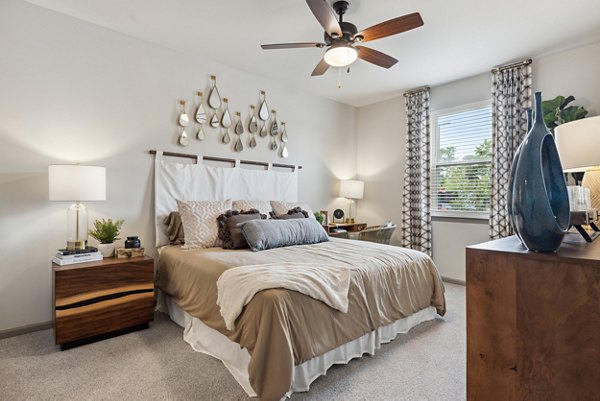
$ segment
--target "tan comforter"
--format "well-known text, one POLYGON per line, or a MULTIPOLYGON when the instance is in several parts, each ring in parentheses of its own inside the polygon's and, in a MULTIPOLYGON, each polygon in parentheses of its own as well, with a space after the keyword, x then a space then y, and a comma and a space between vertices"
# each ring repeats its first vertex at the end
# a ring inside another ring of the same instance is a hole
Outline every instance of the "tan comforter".
POLYGON ((214 248, 199 250, 183 250, 176 246, 166 247, 160 255, 157 277, 157 286, 187 312, 246 348, 251 356, 248 370, 250 383, 260 399, 266 401, 279 400, 290 388, 294 366, 322 354, 378 328, 431 306, 435 306, 440 316, 445 313, 444 288, 436 268, 429 257, 418 251, 367 242, 335 239, 324 243, 275 249, 259 252, 214 248), (271 289, 258 292, 246 306, 236 321, 234 331, 227 330, 217 304, 217 281, 222 272, 233 267, 257 264, 302 261, 327 264, 343 264, 354 267, 348 296, 349 304, 347 313, 340 312, 319 301, 291 290, 271 289))

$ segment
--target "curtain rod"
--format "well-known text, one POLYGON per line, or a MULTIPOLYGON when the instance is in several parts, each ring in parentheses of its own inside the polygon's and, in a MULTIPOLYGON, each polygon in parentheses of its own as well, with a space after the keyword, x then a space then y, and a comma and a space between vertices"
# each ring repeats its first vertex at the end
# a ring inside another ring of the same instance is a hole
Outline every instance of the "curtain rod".
POLYGON ((495 67, 491 70, 492 72, 493 73, 510 69, 517 67, 524 66, 532 64, 532 59, 527 59, 522 61, 509 64, 495 67))
POLYGON ((406 97, 409 95, 430 90, 430 87, 428 86, 424 86, 409 90, 405 92, 404 92, 403 96, 406 97))
MULTIPOLYGON (((242 164, 262 166, 268 167, 270 163, 272 167, 289 168, 293 169, 295 168, 302 169, 302 166, 297 166, 289 164, 273 163, 263 162, 259 161, 243 160, 238 161, 242 164)), ((174 157, 187 158, 197 160, 198 155, 173 152, 163 152, 163 156, 170 156, 174 157)), ((235 164, 237 160, 230 158, 215 157, 209 156, 202 156, 203 160, 213 161, 224 162, 235 164)), ((155 154, 158 152, 155 150, 149 150, 149 154, 155 154)))

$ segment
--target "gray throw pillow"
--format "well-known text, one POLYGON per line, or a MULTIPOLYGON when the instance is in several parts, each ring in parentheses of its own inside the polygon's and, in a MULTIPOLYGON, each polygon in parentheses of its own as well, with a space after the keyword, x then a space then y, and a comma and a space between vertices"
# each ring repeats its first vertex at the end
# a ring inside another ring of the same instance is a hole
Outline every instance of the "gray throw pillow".
POLYGON ((312 244, 329 241, 329 238, 322 226, 314 219, 305 218, 301 219, 279 220, 255 220, 244 222, 239 225, 246 240, 250 248, 254 251, 258 251, 275 248, 296 245, 312 244))

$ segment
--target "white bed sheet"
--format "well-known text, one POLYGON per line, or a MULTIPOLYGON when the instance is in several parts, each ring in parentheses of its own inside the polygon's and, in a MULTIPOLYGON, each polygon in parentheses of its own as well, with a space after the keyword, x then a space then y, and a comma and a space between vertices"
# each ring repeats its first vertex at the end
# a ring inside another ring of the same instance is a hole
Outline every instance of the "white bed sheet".
MULTIPOLYGON (((285 398, 289 397, 292 393, 308 391, 311 383, 320 376, 325 374, 330 367, 335 364, 347 364, 352 358, 360 357, 366 353, 373 355, 382 344, 390 342, 399 334, 406 333, 412 328, 423 322, 435 319, 436 311, 434 307, 430 306, 412 315, 380 328, 343 345, 294 367, 293 379, 291 387, 285 398)), ((191 316, 177 305, 170 297, 160 294, 159 301, 159 310, 168 314, 175 323, 184 328, 184 340, 189 343, 195 351, 210 355, 222 361, 225 366, 249 396, 257 397, 249 382, 248 367, 250 359, 248 351, 219 332, 207 326, 199 319, 191 316)))

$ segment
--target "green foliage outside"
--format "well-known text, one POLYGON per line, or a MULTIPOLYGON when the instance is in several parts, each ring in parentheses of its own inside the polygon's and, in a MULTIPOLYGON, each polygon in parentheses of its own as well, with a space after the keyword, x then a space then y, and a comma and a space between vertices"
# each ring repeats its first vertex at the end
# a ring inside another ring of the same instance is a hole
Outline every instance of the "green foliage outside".
MULTIPOLYGON (((489 209, 491 167, 489 163, 446 166, 438 167, 438 191, 437 198, 439 210, 469 211, 485 211, 489 209)), ((464 156, 461 160, 466 162, 489 161, 492 155, 492 143, 490 139, 486 139, 475 148, 473 155, 464 156)), ((451 146, 440 149, 439 161, 444 162, 455 161, 456 148, 451 146)))
POLYGON ((114 221, 114 223, 112 219, 104 220, 106 219, 99 219, 94 222, 94 230, 89 230, 88 234, 97 240, 102 244, 110 244, 119 239, 120 230, 125 220, 120 220, 114 221))

